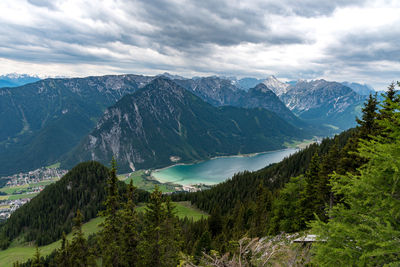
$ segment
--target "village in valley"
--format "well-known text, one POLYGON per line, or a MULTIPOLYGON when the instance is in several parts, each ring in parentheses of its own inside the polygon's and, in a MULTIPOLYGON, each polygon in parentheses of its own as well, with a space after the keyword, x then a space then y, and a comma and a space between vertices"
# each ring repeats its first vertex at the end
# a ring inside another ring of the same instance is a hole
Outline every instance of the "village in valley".
MULTIPOLYGON (((63 177, 68 171, 59 168, 59 164, 55 164, 50 166, 41 168, 24 173, 20 173, 5 177, 0 177, 0 181, 3 181, 4 186, 0 188, 0 221, 8 219, 13 212, 29 201, 38 194, 48 185, 57 181, 63 177)), ((170 183, 161 183, 151 176, 151 170, 141 170, 130 173, 118 175, 119 180, 129 183, 131 179, 134 185, 135 186, 143 190, 152 191, 157 184, 164 194, 171 194, 184 191, 187 192, 195 192, 210 188, 211 187, 203 184, 191 185, 182 185, 170 183)))
POLYGON ((1 177, 0 180, 8 180, 0 190, 0 221, 4 220, 10 217, 11 214, 20 207, 31 200, 35 196, 39 193, 48 185, 58 180, 67 173, 67 170, 60 169, 58 164, 47 167, 44 167, 24 173, 20 173, 5 177, 1 177))

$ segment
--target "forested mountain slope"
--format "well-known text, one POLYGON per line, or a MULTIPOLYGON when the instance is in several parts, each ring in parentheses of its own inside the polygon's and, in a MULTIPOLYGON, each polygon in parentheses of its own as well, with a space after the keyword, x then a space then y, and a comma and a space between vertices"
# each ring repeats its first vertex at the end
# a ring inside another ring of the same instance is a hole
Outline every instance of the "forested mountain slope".
POLYGON ((122 172, 143 168, 156 168, 166 166, 173 163, 177 159, 184 162, 208 158, 214 156, 251 153, 283 148, 284 142, 310 137, 310 135, 286 122, 275 114, 264 109, 247 109, 231 107, 215 107, 205 102, 187 90, 168 79, 159 77, 143 88, 132 94, 126 96, 115 105, 107 110, 96 127, 61 164, 68 168, 80 161, 96 160, 107 164, 114 155, 122 172))
POLYGON ((113 105, 124 95, 135 91, 151 78, 137 75, 121 75, 119 76, 106 76, 66 79, 48 79, 14 88, 0 88, 0 137, 0 175, 12 174, 16 172, 30 170, 51 164, 57 161, 59 157, 74 147, 96 124, 98 119, 107 107, 113 105))
MULTIPOLYGON (((74 217, 77 209, 80 209, 86 222, 97 216, 99 211, 103 209, 103 204, 106 194, 106 182, 109 175, 109 170, 104 166, 96 162, 85 162, 76 166, 70 171, 60 180, 53 184, 47 186, 39 195, 35 197, 29 202, 14 212, 11 216, 4 224, 0 226, 0 241, 3 248, 7 247, 9 242, 17 237, 21 237, 25 241, 35 241, 37 245, 47 244, 61 238, 62 232, 69 233, 72 228, 72 220, 74 217)), ((144 199, 147 194, 141 191, 140 198, 144 199)), ((120 184, 121 190, 125 188, 123 183, 120 184)))

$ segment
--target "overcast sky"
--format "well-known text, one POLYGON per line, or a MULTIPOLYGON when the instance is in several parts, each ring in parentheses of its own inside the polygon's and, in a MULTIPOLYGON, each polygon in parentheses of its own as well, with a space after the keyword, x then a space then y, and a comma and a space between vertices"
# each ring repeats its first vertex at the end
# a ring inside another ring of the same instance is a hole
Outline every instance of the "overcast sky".
POLYGON ((400 80, 400 1, 322 0, 254 0, 238 1, 198 0, 194 1, 176 0, 167 1, 157 0, 96 0, 0 0, 0 74, 19 73, 38 74, 42 76, 81 76, 125 73, 146 74, 158 74, 164 71, 189 77, 194 76, 218 75, 261 78, 273 75, 284 80, 311 79, 324 78, 328 80, 369 83, 377 89, 384 89, 391 81, 400 80))

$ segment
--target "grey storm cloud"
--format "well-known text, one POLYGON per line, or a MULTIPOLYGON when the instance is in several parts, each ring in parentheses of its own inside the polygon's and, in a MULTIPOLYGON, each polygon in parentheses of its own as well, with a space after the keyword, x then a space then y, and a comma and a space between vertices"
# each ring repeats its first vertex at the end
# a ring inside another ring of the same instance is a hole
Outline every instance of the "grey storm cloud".
POLYGON ((307 17, 327 16, 333 13, 337 7, 344 7, 363 4, 367 1, 363 0, 345 0, 327 1, 305 0, 284 0, 280 1, 268 1, 263 5, 265 8, 274 10, 276 13, 284 15, 293 15, 291 14, 307 17))
POLYGON ((240 9, 234 5, 230 6, 225 2, 207 1, 193 1, 192 5, 183 6, 183 5, 172 4, 160 0, 158 1, 145 1, 141 3, 142 11, 141 15, 144 20, 156 26, 158 30, 147 36, 152 40, 154 40, 161 45, 166 45, 184 50, 191 47, 200 46, 203 44, 215 44, 223 46, 237 45, 244 42, 253 43, 283 44, 286 43, 300 43, 304 42, 303 38, 295 34, 287 36, 280 36, 275 34, 271 34, 270 27, 264 15, 269 13, 256 9, 251 10, 247 9, 240 9))
MULTIPOLYGON (((232 0, 173 1, 161 0, 113 0, 108 1, 72 0, 5 0, 0 5, 0 9, 17 3, 26 9, 28 13, 19 13, 19 6, 13 8, 15 19, 0 14, 0 58, 22 62, 41 64, 91 64, 99 69, 102 65, 118 72, 131 72, 131 70, 150 69, 181 73, 200 73, 244 76, 260 76, 278 73, 287 79, 324 77, 328 74, 342 71, 348 65, 365 76, 371 69, 368 64, 377 61, 400 61, 400 50, 397 44, 400 43, 400 31, 396 24, 383 31, 382 27, 366 32, 353 32, 340 29, 332 41, 321 46, 320 25, 336 16, 338 11, 348 8, 360 8, 385 5, 387 0, 341 0, 331 1, 309 0, 251 0, 246 1, 232 0)), ((389 77, 392 73, 381 76, 389 77)))
POLYGON ((339 45, 334 45, 328 48, 328 53, 336 60, 342 60, 348 62, 348 64, 353 65, 365 64, 366 62, 381 61, 393 61, 400 62, 400 39, 400 27, 390 27, 384 31, 364 33, 362 35, 353 33, 347 34, 340 38, 339 45))
MULTIPOLYGON (((223 46, 230 46, 242 43, 262 43, 270 45, 277 44, 299 44, 311 41, 299 33, 282 34, 271 31, 270 26, 274 21, 270 16, 275 14, 288 15, 294 14, 307 16, 329 14, 338 6, 351 4, 359 1, 339 1, 334 3, 330 1, 305 1, 301 4, 297 1, 262 1, 249 6, 241 6, 240 2, 224 1, 190 1, 182 3, 159 0, 152 1, 118 1, 120 7, 124 7, 125 12, 136 20, 144 22, 154 27, 153 31, 145 31, 125 25, 112 10, 87 10, 87 18, 102 24, 110 26, 110 32, 100 32, 61 18, 49 17, 47 24, 22 28, 12 25, 7 31, 24 33, 23 35, 15 34, 13 40, 16 44, 35 42, 51 49, 54 40, 71 44, 105 46, 110 42, 120 42, 124 44, 139 46, 147 46, 157 50, 161 53, 166 53, 165 47, 170 47, 184 52, 200 54, 210 52, 207 44, 213 44, 223 46), (112 27, 117 28, 120 33, 112 33, 112 27)), ((27 0, 32 5, 48 9, 53 13, 61 2, 44 0, 27 0)), ((2 29, 3 36, 8 34, 2 29)), ((66 53, 67 58, 72 55, 70 53, 66 53)))

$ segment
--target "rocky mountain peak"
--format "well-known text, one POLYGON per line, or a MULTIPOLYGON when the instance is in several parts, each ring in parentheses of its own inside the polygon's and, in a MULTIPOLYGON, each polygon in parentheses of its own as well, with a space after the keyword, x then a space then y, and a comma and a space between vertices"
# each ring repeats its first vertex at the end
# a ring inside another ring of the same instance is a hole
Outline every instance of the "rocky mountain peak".
POLYGON ((287 92, 289 85, 278 80, 275 76, 272 75, 263 81, 263 85, 264 84, 270 89, 278 96, 279 96, 287 92))

